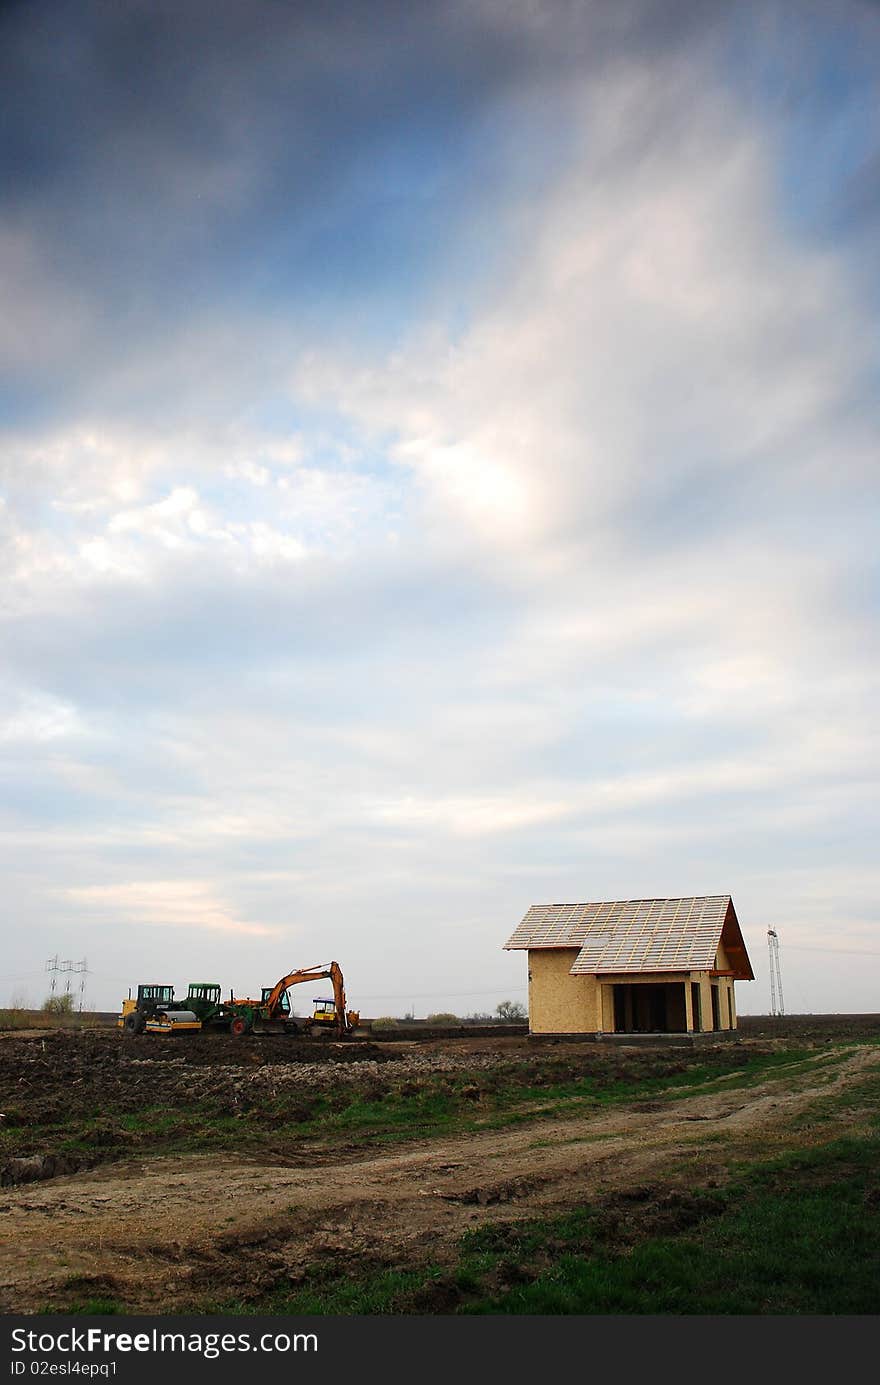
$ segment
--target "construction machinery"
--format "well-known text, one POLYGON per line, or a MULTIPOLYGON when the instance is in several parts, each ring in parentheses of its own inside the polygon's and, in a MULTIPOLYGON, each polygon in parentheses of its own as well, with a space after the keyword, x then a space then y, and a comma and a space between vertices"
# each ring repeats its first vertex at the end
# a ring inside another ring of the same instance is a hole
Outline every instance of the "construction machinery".
POLYGON ((342 1038, 350 1036, 359 1024, 359 1012, 347 1009, 342 971, 337 962, 332 962, 294 970, 284 976, 271 988, 263 988, 260 999, 233 998, 224 1006, 231 1014, 229 1029, 232 1034, 240 1036, 250 1033, 295 1032, 342 1038), (333 999, 315 1001, 312 1015, 300 1022, 291 1015, 288 991, 292 986, 315 981, 328 978, 332 983, 333 999))
POLYGON ((332 1026, 336 1020, 336 1000, 324 998, 315 998, 312 1005, 311 1027, 322 1029, 328 1025, 332 1026))
POLYGON ((193 1032, 201 1029, 202 1022, 194 1011, 175 1002, 173 985, 150 983, 137 986, 137 996, 132 998, 131 991, 123 1002, 117 1025, 126 1032, 137 1035, 145 1032, 167 1034, 183 1031, 193 1032))
POLYGON ((226 1027, 231 1017, 226 1003, 221 1000, 221 988, 219 983, 198 982, 200 983, 190 983, 184 1007, 194 1013, 203 1027, 226 1027))
POLYGON ((224 1030, 236 1036, 248 1034, 288 1033, 345 1038, 351 1035, 359 1023, 359 1012, 347 1009, 342 971, 336 961, 291 971, 273 986, 262 988, 260 999, 236 998, 232 990, 227 1000, 222 999, 220 983, 190 982, 186 999, 176 1002, 173 986, 154 984, 138 985, 136 999, 130 994, 123 1003, 117 1026, 130 1034, 192 1032, 204 1030, 224 1030), (292 1015, 288 991, 291 986, 329 978, 333 991, 333 999, 315 999, 311 1016, 299 1020, 292 1015))

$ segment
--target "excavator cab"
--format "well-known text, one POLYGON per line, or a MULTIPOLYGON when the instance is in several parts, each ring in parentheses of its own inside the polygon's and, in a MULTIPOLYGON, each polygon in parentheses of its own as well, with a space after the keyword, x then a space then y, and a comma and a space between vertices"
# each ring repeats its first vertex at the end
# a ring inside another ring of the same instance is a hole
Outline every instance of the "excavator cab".
MULTIPOLYGON (((289 1016, 291 1011, 290 1001, 288 992, 284 990, 278 999, 277 1010, 282 1015, 289 1016)), ((267 1003, 272 993, 273 987, 263 987, 261 1000, 263 1005, 267 1003)))
POLYGON ((337 1017, 337 1012, 335 999, 315 999, 313 1003, 313 1007, 312 1022, 320 1024, 332 1024, 336 1023, 337 1017))

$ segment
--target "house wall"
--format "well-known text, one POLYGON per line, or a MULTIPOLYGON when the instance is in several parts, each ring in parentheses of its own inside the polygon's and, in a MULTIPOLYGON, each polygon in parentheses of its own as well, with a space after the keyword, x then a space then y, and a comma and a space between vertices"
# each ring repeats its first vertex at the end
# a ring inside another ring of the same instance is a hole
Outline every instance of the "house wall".
POLYGON ((607 1032, 614 1032, 615 1028, 614 1009, 614 996, 613 985, 609 984, 604 979, 600 986, 602 999, 602 1029, 607 1032))
MULTIPOLYGON (((571 976, 570 971, 578 952, 577 948, 529 949, 529 1024, 531 1033, 547 1034, 615 1032, 614 984, 631 986, 663 984, 667 986, 669 1027, 679 1033, 696 1029, 691 1000, 691 981, 700 989, 700 1032, 713 1030, 712 989, 718 987, 719 1029, 737 1028, 733 979, 728 977, 711 978, 709 972, 622 974, 571 976)), ((726 969, 723 950, 719 948, 718 969, 726 969)))
MULTIPOLYGON (((733 977, 712 977, 706 972, 698 973, 694 971, 691 975, 693 982, 700 986, 700 1031, 707 1032, 713 1030, 712 990, 717 987, 718 996, 719 1026, 720 1030, 737 1029, 737 1024, 733 977)), ((691 1023, 697 1028, 694 1022, 695 1017, 691 1017, 691 1023)))
POLYGON ((706 1032, 713 1028, 711 982, 707 972, 693 972, 691 976, 693 981, 699 985, 700 993, 700 1032, 706 1032))
MULTIPOLYGON (((734 979, 730 976, 717 978, 719 989, 719 1000, 721 1025, 722 1029, 737 1029, 737 1024, 734 991, 734 979)), ((716 969, 721 970, 732 970, 732 963, 722 943, 719 942, 716 957, 716 969)))
POLYGON ((530 949, 528 953, 529 977, 529 1025, 532 1033, 592 1033, 603 1027, 601 1019, 602 1003, 601 989, 595 976, 571 976, 570 971, 579 949, 553 949, 530 949))

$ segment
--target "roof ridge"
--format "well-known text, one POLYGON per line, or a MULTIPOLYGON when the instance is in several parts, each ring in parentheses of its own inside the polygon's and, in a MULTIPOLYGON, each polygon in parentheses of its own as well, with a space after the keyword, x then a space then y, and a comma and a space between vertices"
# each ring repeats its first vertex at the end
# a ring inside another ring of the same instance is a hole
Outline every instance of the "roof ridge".
POLYGON ((633 897, 613 899, 598 899, 569 902, 557 901, 547 904, 529 906, 533 908, 557 908, 580 907, 586 904, 611 904, 657 902, 673 902, 682 900, 701 899, 718 899, 731 898, 730 892, 715 894, 680 895, 672 896, 655 896, 633 897))

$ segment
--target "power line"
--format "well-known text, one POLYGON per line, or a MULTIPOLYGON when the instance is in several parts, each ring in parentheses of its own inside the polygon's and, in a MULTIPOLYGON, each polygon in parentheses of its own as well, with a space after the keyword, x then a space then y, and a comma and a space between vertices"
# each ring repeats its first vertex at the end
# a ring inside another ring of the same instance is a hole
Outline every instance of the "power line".
POLYGON ((97 972, 90 970, 89 974, 102 980, 108 980, 125 985, 130 984, 130 976, 123 977, 97 972))
MULTIPOLYGON (((369 993, 364 997, 362 991, 358 991, 359 997, 370 999, 394 999, 429 998, 440 996, 447 996, 458 998, 483 994, 494 991, 513 991, 524 992, 528 989, 525 985, 514 986, 503 983, 488 983, 485 987, 475 990, 464 992, 451 992, 446 990, 424 993, 417 993, 409 992, 396 994, 382 993, 369 993)), ((130 978, 122 978, 102 973, 90 971, 89 974, 103 980, 111 980, 126 984, 130 978)))
POLYGON ((880 956, 880 951, 865 949, 837 948, 813 947, 809 945, 793 945, 787 944, 787 951, 810 951, 822 954, 842 954, 860 956, 871 956, 875 957, 880 956))
POLYGON ((371 993, 363 994, 359 989, 358 994, 359 999, 404 1000, 418 998, 432 998, 441 997, 460 998, 484 995, 490 992, 525 992, 528 988, 524 986, 496 986, 488 985, 478 990, 463 992, 451 992, 447 990, 425 993, 410 992, 397 994, 381 993, 371 993))
POLYGON ((86 978, 88 971, 86 958, 76 962, 71 959, 60 960, 57 954, 53 957, 46 960, 45 971, 51 974, 50 998, 54 1001, 57 979, 57 975, 61 973, 67 976, 65 992, 65 997, 70 996, 71 990, 71 973, 80 974, 79 997, 79 1009, 81 1013, 84 1005, 86 978))

